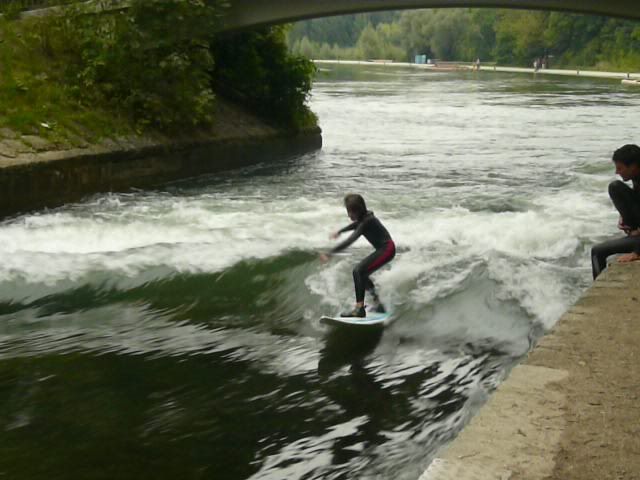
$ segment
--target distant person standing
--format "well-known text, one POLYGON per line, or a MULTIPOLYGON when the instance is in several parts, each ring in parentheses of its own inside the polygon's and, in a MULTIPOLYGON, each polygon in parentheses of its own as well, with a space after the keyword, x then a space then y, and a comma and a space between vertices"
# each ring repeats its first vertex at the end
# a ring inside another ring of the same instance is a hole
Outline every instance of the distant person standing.
POLYGON ((480 71, 480 69, 481 63, 479 58, 477 58, 475 62, 475 69, 476 71, 480 71))
POLYGON ((640 146, 629 144, 623 146, 615 151, 612 158, 615 168, 615 173, 620 176, 622 180, 615 180, 609 184, 609 195, 620 216, 618 226, 627 236, 620 238, 606 241, 594 246, 591 251, 592 271, 594 280, 606 267, 608 257, 615 254, 623 254, 618 258, 618 262, 628 262, 640 260, 640 146), (632 181, 631 187, 623 182, 632 181))

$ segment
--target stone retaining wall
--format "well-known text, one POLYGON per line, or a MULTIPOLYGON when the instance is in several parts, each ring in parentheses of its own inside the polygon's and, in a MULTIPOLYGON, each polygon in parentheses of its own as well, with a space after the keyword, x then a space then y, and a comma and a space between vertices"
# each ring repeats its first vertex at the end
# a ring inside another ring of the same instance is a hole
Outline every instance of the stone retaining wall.
POLYGON ((241 140, 218 141, 139 146, 135 148, 108 150, 104 147, 80 151, 48 152, 33 156, 29 162, 7 166, 0 168, 0 216, 4 217, 30 210, 56 206, 79 200, 86 195, 100 192, 125 191, 134 188, 145 188, 167 181, 235 168, 262 161, 280 158, 296 153, 320 148, 322 140, 319 132, 292 137, 280 136, 258 137, 241 140))
POLYGON ((79 200, 86 195, 103 192, 126 191, 135 188, 147 188, 169 181, 241 167, 250 164, 282 158, 291 155, 320 148, 323 143, 319 127, 299 134, 277 129, 227 103, 220 101, 216 115, 217 123, 210 131, 194 133, 191 137, 173 138, 155 138, 145 137, 106 139, 94 146, 80 137, 73 148, 62 148, 34 135, 18 135, 5 128, 0 133, 0 219, 31 210, 54 207, 79 200))

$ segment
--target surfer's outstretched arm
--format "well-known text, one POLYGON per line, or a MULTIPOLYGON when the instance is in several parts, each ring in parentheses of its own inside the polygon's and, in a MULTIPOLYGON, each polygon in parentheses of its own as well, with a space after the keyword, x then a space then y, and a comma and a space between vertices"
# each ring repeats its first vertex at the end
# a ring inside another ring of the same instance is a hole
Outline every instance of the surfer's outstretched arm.
POLYGON ((337 239, 340 235, 341 234, 348 231, 355 230, 357 227, 358 222, 353 222, 353 223, 336 231, 330 235, 331 240, 332 239, 337 239))
POLYGON ((333 254, 341 251, 345 249, 355 242, 362 234, 363 228, 363 223, 360 223, 356 229, 347 238, 341 242, 330 251, 329 254, 333 254))
POLYGON ((339 230, 335 233, 340 234, 349 231, 355 230, 360 222, 356 221, 339 230))

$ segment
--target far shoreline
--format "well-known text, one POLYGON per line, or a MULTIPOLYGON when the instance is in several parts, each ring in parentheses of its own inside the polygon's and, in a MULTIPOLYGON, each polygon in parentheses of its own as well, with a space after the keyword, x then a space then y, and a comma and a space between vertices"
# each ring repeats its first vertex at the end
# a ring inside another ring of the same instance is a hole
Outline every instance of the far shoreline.
MULTIPOLYGON (((623 80, 629 80, 640 85, 640 72, 611 72, 590 70, 572 69, 538 69, 519 67, 503 67, 495 65, 481 65, 478 70, 483 71, 514 73, 521 73, 547 75, 574 76, 596 78, 623 80)), ((313 59, 314 64, 328 64, 361 65, 391 67, 413 68, 437 72, 442 71, 477 71, 476 66, 470 63, 456 62, 441 62, 437 64, 420 64, 405 62, 398 62, 391 60, 350 60, 328 59, 313 59)))

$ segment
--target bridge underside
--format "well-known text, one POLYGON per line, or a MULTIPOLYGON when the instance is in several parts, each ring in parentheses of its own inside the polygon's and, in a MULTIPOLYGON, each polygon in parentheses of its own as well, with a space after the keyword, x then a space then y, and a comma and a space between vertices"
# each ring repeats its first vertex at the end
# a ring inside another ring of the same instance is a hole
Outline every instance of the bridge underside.
POLYGON ((371 11, 428 8, 488 7, 497 8, 511 8, 561 11, 621 17, 640 20, 640 0, 440 0, 232 0, 223 31, 230 31, 258 26, 283 23, 319 17, 371 11))

